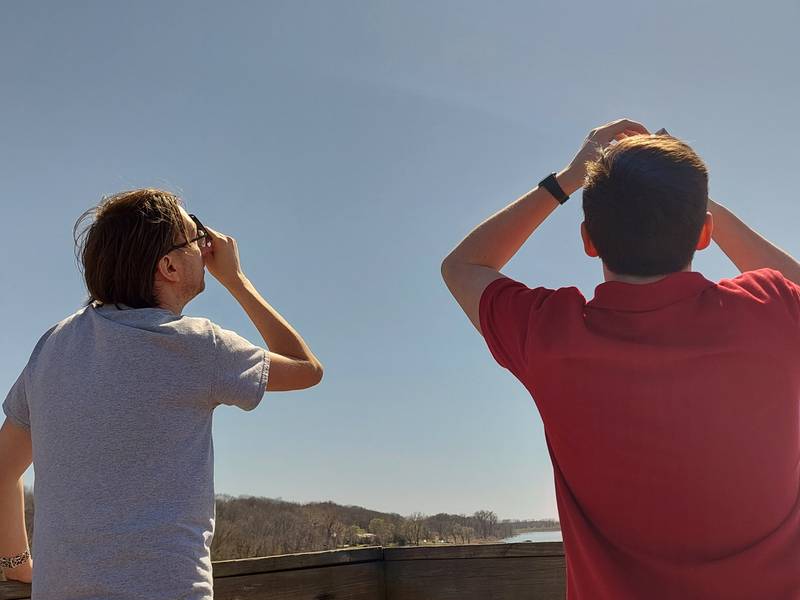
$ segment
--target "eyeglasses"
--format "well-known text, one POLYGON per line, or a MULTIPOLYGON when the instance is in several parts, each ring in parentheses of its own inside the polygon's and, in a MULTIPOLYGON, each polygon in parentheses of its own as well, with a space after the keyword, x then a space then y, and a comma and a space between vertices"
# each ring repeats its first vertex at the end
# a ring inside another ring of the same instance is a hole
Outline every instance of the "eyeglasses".
POLYGON ((197 228, 198 235, 194 238, 180 244, 174 245, 170 248, 170 252, 177 249, 187 246, 194 242, 198 242, 198 246, 202 249, 211 245, 211 240, 207 231, 197 217, 193 214, 189 214, 189 216, 195 224, 197 228))

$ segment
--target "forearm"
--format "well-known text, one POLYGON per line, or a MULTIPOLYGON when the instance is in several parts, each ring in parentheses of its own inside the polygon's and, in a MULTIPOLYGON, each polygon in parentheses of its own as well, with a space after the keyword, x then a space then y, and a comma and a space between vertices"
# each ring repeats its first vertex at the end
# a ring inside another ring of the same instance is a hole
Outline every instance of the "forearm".
MULTIPOLYGON (((484 266, 499 270, 514 256, 529 237, 560 204, 546 189, 537 187, 521 197, 476 227, 445 259, 445 263, 465 263, 484 266)), ((570 169, 565 169, 555 176, 560 186, 569 196, 581 187, 583 178, 570 169)))
MULTIPOLYGON (((18 555, 28 549, 28 539, 25 525, 24 508, 24 490, 22 478, 15 481, 0 480, 0 523, 0 557, 9 557, 18 555)), ((25 564, 14 569, 5 569, 4 574, 10 578, 26 580, 25 576, 30 570, 31 560, 25 564)))
POLYGON ((800 285, 800 264, 793 257, 764 238, 749 227, 727 208, 709 199, 708 210, 713 214, 714 224, 712 238, 737 267, 742 272, 768 267, 779 271, 788 279, 800 285))
POLYGON ((306 361, 319 366, 319 362, 301 337, 292 327, 260 294, 250 281, 243 274, 233 283, 227 286, 228 290, 242 307, 259 332, 270 351, 292 358, 306 361))

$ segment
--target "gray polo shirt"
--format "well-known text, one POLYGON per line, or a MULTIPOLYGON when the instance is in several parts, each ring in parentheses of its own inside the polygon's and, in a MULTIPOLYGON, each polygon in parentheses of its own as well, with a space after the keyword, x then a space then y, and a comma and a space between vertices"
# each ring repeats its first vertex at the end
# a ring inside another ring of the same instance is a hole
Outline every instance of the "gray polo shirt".
POLYGON ((127 309, 89 305, 53 327, 38 342, 29 361, 3 403, 4 412, 15 424, 31 429, 35 483, 33 600, 209 600, 213 596, 210 551, 215 515, 213 472, 212 416, 214 407, 224 403, 252 411, 265 393, 269 364, 268 353, 231 331, 223 329, 206 319, 178 316, 165 309, 127 309))

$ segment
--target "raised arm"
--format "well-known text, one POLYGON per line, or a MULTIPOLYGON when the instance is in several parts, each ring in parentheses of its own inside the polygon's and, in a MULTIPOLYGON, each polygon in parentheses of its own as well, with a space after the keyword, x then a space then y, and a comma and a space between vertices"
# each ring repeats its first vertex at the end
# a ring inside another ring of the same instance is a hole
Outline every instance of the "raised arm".
MULTIPOLYGON (((445 283, 474 326, 480 331, 478 311, 481 294, 490 283, 501 276, 500 269, 514 256, 529 237, 560 203, 544 188, 537 187, 532 190, 486 220, 473 230, 442 262, 441 271, 445 283)), ((570 195, 582 187, 586 174, 586 163, 596 157, 597 150, 606 146, 613 140, 630 135, 649 133, 643 125, 627 119, 620 119, 591 131, 579 151, 567 167, 556 175, 557 182, 566 194, 570 195)))
POLYGON ((261 335, 269 349, 270 363, 269 377, 267 383, 267 391, 284 391, 308 388, 321 382, 323 371, 322 365, 301 337, 294 329, 260 294, 242 271, 235 239, 207 228, 212 241, 212 253, 206 257, 206 266, 211 274, 226 288, 242 307, 261 335))
POLYGON ((712 238, 737 267, 742 272, 768 267, 779 271, 788 279, 800 285, 800 263, 787 253, 767 240, 750 228, 731 211, 713 200, 709 198, 708 209, 712 214, 714 222, 712 238))

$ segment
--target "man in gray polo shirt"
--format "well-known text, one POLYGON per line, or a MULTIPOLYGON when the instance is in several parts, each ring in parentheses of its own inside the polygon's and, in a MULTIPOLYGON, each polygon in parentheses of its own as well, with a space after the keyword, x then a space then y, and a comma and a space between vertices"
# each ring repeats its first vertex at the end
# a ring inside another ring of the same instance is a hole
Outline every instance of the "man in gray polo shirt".
POLYGON ((142 189, 116 194, 83 215, 76 227, 89 223, 77 237, 90 303, 45 332, 2 406, 7 417, 0 431, 0 565, 9 579, 32 581, 33 600, 205 600, 213 598, 210 549, 214 528, 212 417, 214 408, 224 403, 252 411, 267 391, 302 389, 319 383, 323 368, 300 336, 260 295, 242 272, 235 240, 203 226, 195 216, 186 213, 176 196, 160 190, 142 189), (269 350, 257 346, 203 318, 181 316, 184 306, 204 289, 205 268, 229 291, 249 316, 269 350), (27 551, 21 475, 33 461, 36 474, 34 544, 36 569, 27 551))

